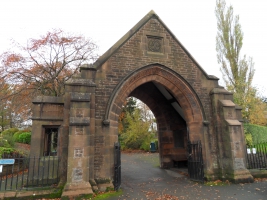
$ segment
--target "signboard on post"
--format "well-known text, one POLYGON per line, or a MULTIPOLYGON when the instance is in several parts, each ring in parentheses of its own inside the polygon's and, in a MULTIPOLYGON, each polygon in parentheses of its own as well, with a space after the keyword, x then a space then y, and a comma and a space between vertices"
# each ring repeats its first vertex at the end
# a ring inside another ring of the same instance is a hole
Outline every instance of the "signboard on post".
POLYGON ((15 159, 0 159, 0 165, 5 165, 14 164, 15 163, 15 159))
POLYGON ((248 148, 247 150, 247 154, 251 154, 251 149, 248 148))
POLYGON ((15 159, 0 159, 0 173, 2 173, 3 167, 3 165, 13 165, 15 163, 15 159))
POLYGON ((252 148, 253 155, 254 154, 256 154, 256 148, 252 148))

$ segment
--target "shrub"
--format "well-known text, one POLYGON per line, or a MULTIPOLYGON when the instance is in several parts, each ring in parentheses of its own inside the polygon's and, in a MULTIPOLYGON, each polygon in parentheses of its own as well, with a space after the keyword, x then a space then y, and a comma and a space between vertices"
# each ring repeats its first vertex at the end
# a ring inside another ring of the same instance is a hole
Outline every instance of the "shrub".
POLYGON ((140 149, 146 151, 150 151, 150 141, 146 140, 144 141, 143 141, 140 147, 140 149))
POLYGON ((2 138, 6 139, 10 146, 10 147, 14 147, 15 143, 15 142, 12 135, 7 135, 2 138))
POLYGON ((251 124, 244 124, 245 133, 247 134, 251 134, 252 136, 253 144, 256 144, 263 143, 267 142, 267 128, 266 126, 262 126, 251 124))
POLYGON ((18 142, 28 144, 30 144, 31 140, 31 133, 29 132, 25 132, 20 134, 19 134, 18 138, 18 142))
POLYGON ((15 152, 16 150, 14 148, 0 147, 0 158, 2 158, 2 155, 5 154, 9 154, 9 155, 15 152))
POLYGON ((9 148, 10 146, 6 139, 2 138, 0 138, 0 147, 2 147, 9 148))
POLYGON ((19 135, 23 132, 19 131, 17 132, 13 135, 13 138, 16 143, 17 142, 19 141, 19 135))
POLYGON ((27 156, 24 152, 17 150, 13 148, 0 147, 0 158, 16 158, 23 157, 27 156))
POLYGON ((13 138, 15 142, 19 142, 19 135, 26 132, 32 132, 28 129, 23 129, 25 130, 20 130, 14 133, 13 138))
POLYGON ((15 143, 14 139, 13 139, 12 135, 7 134, 3 136, 0 138, 0 147, 13 148, 15 143))
POLYGON ((14 133, 15 133, 19 131, 19 129, 15 128, 12 128, 8 129, 4 131, 0 134, 2 134, 2 136, 8 135, 12 135, 13 137, 14 133))
POLYGON ((246 145, 251 146, 253 143, 252 135, 250 133, 246 133, 248 134, 245 134, 246 145))

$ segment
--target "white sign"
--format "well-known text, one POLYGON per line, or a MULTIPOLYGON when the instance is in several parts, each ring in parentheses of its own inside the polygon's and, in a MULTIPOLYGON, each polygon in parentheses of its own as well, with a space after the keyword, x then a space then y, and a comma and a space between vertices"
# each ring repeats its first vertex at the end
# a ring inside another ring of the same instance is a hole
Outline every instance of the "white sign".
POLYGON ((2 173, 2 171, 3 165, 0 165, 0 173, 2 173))
POLYGON ((252 148, 253 155, 254 154, 256 154, 256 148, 252 148))
POLYGON ((251 154, 251 149, 247 149, 247 154, 251 154))

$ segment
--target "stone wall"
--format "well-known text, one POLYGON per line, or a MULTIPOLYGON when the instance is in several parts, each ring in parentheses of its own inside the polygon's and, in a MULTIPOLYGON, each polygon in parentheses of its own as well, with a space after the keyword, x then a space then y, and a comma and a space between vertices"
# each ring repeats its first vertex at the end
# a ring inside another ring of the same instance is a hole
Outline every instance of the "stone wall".
MULTIPOLYGON (((116 141, 117 129, 116 120, 123 102, 126 97, 117 97, 121 100, 116 104, 116 112, 112 111, 111 118, 108 118, 107 110, 111 110, 110 105, 115 103, 111 100, 113 94, 116 95, 128 79, 133 75, 138 76, 136 79, 142 79, 143 83, 148 82, 144 79, 150 74, 153 75, 150 70, 139 72, 144 68, 149 66, 158 64, 164 68, 168 68, 173 75, 179 77, 180 80, 186 84, 188 88, 180 88, 182 95, 188 94, 187 98, 177 94, 177 101, 183 105, 183 101, 190 101, 190 98, 197 102, 197 106, 201 111, 201 122, 210 122, 212 118, 211 100, 209 94, 212 89, 218 86, 218 78, 207 75, 182 45, 174 36, 156 15, 151 15, 149 20, 140 21, 131 31, 122 38, 125 39, 120 41, 111 48, 118 48, 108 55, 101 56, 99 62, 94 63, 97 70, 95 79, 96 87, 96 130, 97 134, 104 134, 102 121, 110 121, 110 126, 104 129, 108 129, 109 135, 104 137, 105 147, 106 151, 111 151, 112 143, 116 141), (149 45, 152 39, 160 42, 162 48, 157 52, 150 49, 149 45), (107 138, 112 136, 112 140, 107 138), (187 90, 193 91, 188 93, 187 90)), ((207 128, 206 132, 197 128, 192 128, 191 133, 192 139, 211 139, 217 142, 212 129, 207 128), (207 135, 204 137, 203 132, 207 135)), ((112 168, 110 172, 102 171, 102 175, 107 175, 111 176, 112 168)), ((126 90, 134 90, 134 86, 131 88, 125 86, 126 92, 131 93, 126 90)), ((155 72, 154 75, 165 76, 159 74, 165 72, 160 70, 160 73, 155 72)), ((182 109, 186 110, 185 105, 182 109)), ((210 169, 213 167, 205 166, 210 169)), ((205 151, 209 152, 209 148, 205 151)), ((192 122, 196 120, 195 118, 192 122)))

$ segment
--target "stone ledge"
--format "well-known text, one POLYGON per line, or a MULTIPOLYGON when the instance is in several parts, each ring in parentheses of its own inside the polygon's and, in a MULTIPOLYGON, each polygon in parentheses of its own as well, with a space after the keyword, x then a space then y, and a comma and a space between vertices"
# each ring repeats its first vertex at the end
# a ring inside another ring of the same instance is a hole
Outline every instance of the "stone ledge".
POLYGON ((218 82, 219 78, 213 75, 208 75, 209 80, 217 80, 218 82))
POLYGON ((66 184, 66 186, 64 188, 62 195, 62 197, 71 197, 78 196, 82 195, 93 194, 92 188, 90 183, 88 182, 82 182, 78 183, 70 183, 66 184))
POLYGON ((236 105, 230 100, 218 100, 221 102, 222 106, 227 107, 235 107, 236 105))
POLYGON ((70 100, 73 102, 90 102, 90 93, 85 93, 71 92, 70 95, 70 100))
POLYGON ((267 170, 265 169, 266 170, 254 169, 249 169, 249 170, 251 174, 254 178, 267 178, 267 170))
POLYGON ((241 124, 241 122, 237 120, 233 119, 235 120, 230 119, 226 119, 226 123, 227 121, 228 125, 233 126, 240 126, 241 124))
POLYGON ((48 118, 44 117, 32 117, 31 120, 47 121, 63 121, 63 118, 52 118, 46 117, 48 118))
POLYGON ((207 126, 211 123, 209 121, 205 120, 204 122, 203 120, 203 124, 206 126, 207 126))
POLYGON ((217 94, 225 94, 230 95, 234 93, 227 91, 225 88, 221 87, 217 87, 219 88, 214 88, 210 93, 210 95, 217 94))
POLYGON ((0 195, 0 199, 4 199, 5 198, 10 199, 8 198, 12 199, 21 198, 29 197, 29 199, 31 199, 36 196, 36 197, 46 195, 48 195, 54 192, 55 191, 49 190, 28 190, 26 191, 9 191, 1 192, 0 195))
POLYGON ((105 126, 109 126, 110 125, 110 121, 107 119, 106 119, 102 121, 103 125, 105 126))
POLYGON ((84 125, 82 126, 90 125, 90 117, 70 117, 70 126, 79 125, 84 125))
POLYGON ((253 177, 250 172, 249 170, 245 169, 241 169, 237 170, 233 170, 232 172, 226 174, 226 175, 225 179, 230 181, 231 182, 238 184, 239 183, 253 183, 254 181, 253 177))
POLYGON ((90 86, 95 87, 96 85, 95 83, 90 80, 86 79, 70 79, 70 80, 66 82, 66 85, 81 86, 90 86))
POLYGON ((34 98, 32 102, 33 104, 44 103, 59 104, 64 104, 64 100, 63 97, 47 96, 38 96, 34 98))
POLYGON ((79 69, 83 70, 87 70, 96 71, 96 68, 94 68, 93 64, 85 64, 79 67, 81 68, 79 69))

